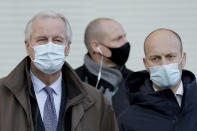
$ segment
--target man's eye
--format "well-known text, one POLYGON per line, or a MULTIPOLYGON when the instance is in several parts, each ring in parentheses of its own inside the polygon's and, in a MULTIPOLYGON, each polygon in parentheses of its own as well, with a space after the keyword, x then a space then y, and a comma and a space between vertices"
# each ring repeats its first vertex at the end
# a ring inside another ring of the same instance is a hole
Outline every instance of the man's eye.
POLYGON ((155 57, 150 59, 154 62, 155 62, 159 60, 159 58, 155 57))
POLYGON ((62 40, 57 40, 59 39, 55 40, 55 41, 60 42, 62 42, 62 40))
POLYGON ((121 36, 116 39, 119 40, 120 40, 124 38, 126 36, 121 36))
POLYGON ((168 58, 170 59, 174 59, 176 57, 172 55, 169 55, 168 58))
POLYGON ((119 40, 123 38, 122 36, 121 36, 116 39, 119 40))
POLYGON ((45 41, 47 39, 38 39, 37 41, 39 42, 40 41, 45 41))

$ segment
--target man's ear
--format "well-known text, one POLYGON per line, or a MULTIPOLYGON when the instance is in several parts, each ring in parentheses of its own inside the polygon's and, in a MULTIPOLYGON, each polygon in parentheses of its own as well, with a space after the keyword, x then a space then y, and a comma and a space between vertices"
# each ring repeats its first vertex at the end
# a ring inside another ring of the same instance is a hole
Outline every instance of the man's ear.
POLYGON ((147 72, 151 72, 150 71, 148 67, 146 58, 143 58, 143 62, 146 70, 147 72))
POLYGON ((99 45, 98 41, 95 40, 90 42, 90 47, 93 53, 100 53, 100 51, 98 49, 99 45))
POLYGON ((65 49, 65 56, 68 56, 69 54, 71 42, 68 42, 68 43, 65 49))
POLYGON ((30 49, 29 50, 30 45, 28 41, 26 40, 24 41, 26 50, 27 55, 29 55, 30 49))

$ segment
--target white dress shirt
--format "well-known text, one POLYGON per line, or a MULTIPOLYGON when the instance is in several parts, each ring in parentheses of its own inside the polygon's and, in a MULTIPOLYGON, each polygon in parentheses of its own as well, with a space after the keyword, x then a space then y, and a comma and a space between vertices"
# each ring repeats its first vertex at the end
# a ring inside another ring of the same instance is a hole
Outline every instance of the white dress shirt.
MULTIPOLYGON (((31 78, 33 85, 37 101, 41 116, 42 120, 43 118, 44 110, 44 106, 47 98, 47 94, 44 90, 44 89, 46 86, 46 84, 45 84, 35 76, 32 72, 31 70, 30 72, 31 78)), ((60 74, 60 76, 57 81, 56 81, 51 85, 47 87, 49 87, 53 89, 53 94, 55 107, 56 111, 57 119, 58 121, 59 115, 60 106, 61 102, 62 88, 62 74, 60 74)))
MULTIPOLYGON (((181 81, 180 85, 175 94, 176 99, 180 107, 181 107, 181 105, 183 94, 184 93, 182 81, 181 81)), ((156 89, 153 85, 153 89, 156 91, 158 91, 158 89, 156 89)))
POLYGON ((180 85, 175 94, 177 95, 175 95, 178 103, 181 108, 181 105, 183 94, 184 93, 183 86, 182 82, 181 81, 180 85))

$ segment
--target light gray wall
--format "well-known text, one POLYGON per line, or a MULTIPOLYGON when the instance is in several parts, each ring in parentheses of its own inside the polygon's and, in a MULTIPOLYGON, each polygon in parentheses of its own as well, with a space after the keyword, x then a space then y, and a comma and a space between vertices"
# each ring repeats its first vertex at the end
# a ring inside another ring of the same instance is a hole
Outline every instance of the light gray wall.
POLYGON ((67 57, 67 61, 75 68, 83 63, 83 57, 86 51, 83 41, 84 30, 88 23, 95 18, 100 17, 109 17, 115 19, 121 23, 127 32, 127 37, 131 44, 131 51, 129 59, 127 63, 127 67, 135 71, 144 69, 142 59, 144 55, 143 50, 143 42, 146 36, 152 31, 157 28, 169 28, 179 33, 182 38, 184 49, 187 54, 187 64, 185 68, 190 70, 197 74, 197 24, 197 1, 193 0, 56 0, 6 0, 0 0, 0 73, 0 77, 7 75, 26 55, 24 43, 24 28, 28 20, 37 13, 42 10, 53 10, 65 14, 69 21, 70 21, 73 32, 73 43, 72 43, 69 57, 67 57))

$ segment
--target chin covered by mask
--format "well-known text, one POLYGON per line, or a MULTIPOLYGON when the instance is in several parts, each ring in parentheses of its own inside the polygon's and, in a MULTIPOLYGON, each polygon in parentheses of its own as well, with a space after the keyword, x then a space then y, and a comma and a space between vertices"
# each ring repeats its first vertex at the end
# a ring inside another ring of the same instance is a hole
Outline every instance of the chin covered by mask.
POLYGON ((34 49, 35 55, 35 59, 33 60, 32 58, 32 60, 37 68, 41 71, 47 74, 51 74, 56 72, 61 69, 65 61, 65 50, 66 46, 64 45, 58 45, 51 42, 47 43, 49 44, 39 45, 32 47, 34 49))
POLYGON ((159 87, 165 89, 170 89, 177 85, 179 81, 181 78, 181 72, 179 70, 179 66, 180 62, 178 63, 176 63, 165 65, 153 67, 149 67, 150 73, 150 80, 151 80, 159 87))
POLYGON ((128 42, 126 43, 122 46, 117 48, 113 48, 107 47, 111 52, 111 57, 106 57, 116 64, 120 66, 125 64, 128 59, 130 51, 130 43, 128 42))
MULTIPOLYGON (((109 59, 113 62, 120 66, 125 64, 129 56, 130 48, 130 43, 129 42, 125 43, 123 46, 116 48, 112 48, 108 47, 103 44, 101 45, 103 45, 111 51, 111 57, 106 57, 109 59)), ((101 55, 101 58, 99 66, 99 71, 97 76, 97 80, 96 87, 97 89, 100 80, 101 78, 102 66, 103 66, 102 62, 103 64, 103 58, 104 56, 101 50, 99 49, 101 51, 99 51, 101 55)))

